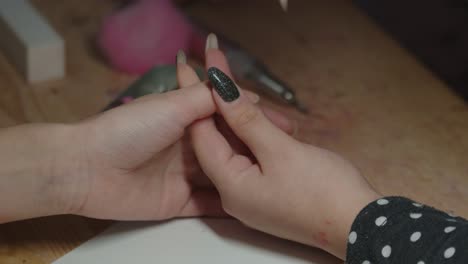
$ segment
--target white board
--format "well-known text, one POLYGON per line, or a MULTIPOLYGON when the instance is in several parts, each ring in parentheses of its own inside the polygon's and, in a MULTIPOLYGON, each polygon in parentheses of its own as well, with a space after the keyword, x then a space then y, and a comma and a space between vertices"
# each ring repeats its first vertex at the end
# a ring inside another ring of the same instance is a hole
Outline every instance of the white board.
POLYGON ((46 19, 26 0, 0 0, 0 49, 10 61, 25 77, 27 81, 31 83, 60 78, 64 77, 65 71, 65 52, 64 41, 54 29, 48 24, 46 19))
POLYGON ((235 264, 303 264, 307 263, 328 264, 343 263, 337 259, 317 249, 280 239, 246 228, 235 220, 225 219, 183 219, 166 222, 152 223, 120 223, 112 227, 97 237, 87 242, 55 262, 55 264, 80 264, 85 263, 89 264, 100 263, 125 264, 129 263, 136 264, 161 263, 182 264, 208 264, 212 263, 235 264))

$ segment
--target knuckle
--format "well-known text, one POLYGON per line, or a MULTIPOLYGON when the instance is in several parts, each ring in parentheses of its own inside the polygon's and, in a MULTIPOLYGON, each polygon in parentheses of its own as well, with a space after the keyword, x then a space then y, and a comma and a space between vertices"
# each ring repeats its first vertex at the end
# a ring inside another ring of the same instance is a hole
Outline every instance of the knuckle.
POLYGON ((232 216, 234 214, 236 213, 234 211, 233 213, 232 206, 230 206, 230 203, 226 202, 223 201, 222 203, 222 207, 224 211, 228 214, 232 216))
POLYGON ((261 116, 260 109, 256 107, 252 106, 247 106, 249 107, 244 107, 240 110, 238 112, 234 118, 233 121, 233 125, 237 127, 243 127, 252 123, 255 123, 261 116))

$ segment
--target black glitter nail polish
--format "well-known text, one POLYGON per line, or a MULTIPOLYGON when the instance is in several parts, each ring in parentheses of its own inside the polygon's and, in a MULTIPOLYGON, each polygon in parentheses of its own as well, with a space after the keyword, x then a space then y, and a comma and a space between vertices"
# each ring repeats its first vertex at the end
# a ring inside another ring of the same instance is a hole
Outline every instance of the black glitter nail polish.
POLYGON ((239 98, 240 94, 238 89, 233 81, 224 73, 216 67, 212 67, 208 69, 208 76, 216 91, 225 102, 231 102, 239 98))

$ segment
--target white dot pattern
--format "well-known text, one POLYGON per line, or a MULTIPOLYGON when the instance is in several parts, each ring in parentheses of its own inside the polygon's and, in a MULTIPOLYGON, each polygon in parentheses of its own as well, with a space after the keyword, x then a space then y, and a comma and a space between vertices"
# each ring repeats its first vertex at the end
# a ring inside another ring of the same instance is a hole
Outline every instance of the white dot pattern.
POLYGON ((378 201, 377 199, 377 204, 380 205, 386 205, 390 202, 386 199, 379 199, 378 201))
POLYGON ((457 228, 453 226, 449 226, 445 228, 444 231, 445 233, 449 233, 455 230, 457 228))
POLYGON ((348 240, 350 244, 354 244, 356 242, 357 238, 357 233, 353 231, 353 232, 350 233, 349 236, 348 240))
POLYGON ((414 232, 410 237, 410 241, 412 242, 416 242, 420 239, 422 234, 420 233, 422 232, 417 231, 419 232, 414 232))
POLYGON ((386 258, 390 257, 392 249, 390 245, 387 245, 383 247, 381 252, 383 257, 386 258))
POLYGON ((454 255, 456 251, 457 250, 453 247, 449 247, 451 248, 447 248, 444 252, 444 258, 448 259, 454 256, 454 255))
POLYGON ((387 220, 388 219, 384 216, 382 216, 378 217, 375 221, 375 224, 378 226, 384 226, 386 224, 387 220))
POLYGON ((420 213, 410 213, 410 217, 413 219, 418 219, 422 217, 422 214, 420 213))
MULTIPOLYGON (((401 197, 387 197, 376 200, 361 211, 354 222, 348 237, 347 259, 350 260, 349 264, 365 264, 378 263, 400 263, 429 264, 435 263, 434 260, 445 260, 449 263, 468 263, 468 250, 462 250, 468 242, 468 222, 461 217, 448 217, 448 214, 401 197)), ((436 263, 444 264, 444 262, 438 261, 436 263)))

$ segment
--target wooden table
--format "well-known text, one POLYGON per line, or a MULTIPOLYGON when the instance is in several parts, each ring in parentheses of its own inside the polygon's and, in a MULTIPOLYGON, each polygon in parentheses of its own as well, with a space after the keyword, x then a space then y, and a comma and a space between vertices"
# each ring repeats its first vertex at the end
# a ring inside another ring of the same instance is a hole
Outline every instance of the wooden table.
MULTIPOLYGON (((289 13, 284 14, 272 0, 259 1, 225 1, 215 5, 199 3, 189 7, 188 12, 199 19, 236 40, 264 61, 276 73, 296 89, 301 100, 307 102, 312 114, 304 116, 291 109, 266 102, 300 122, 298 138, 331 149, 353 161, 374 186, 384 194, 405 195, 468 218, 468 106, 417 61, 346 0, 323 1, 301 0, 291 1, 289 13)), ((72 122, 94 114, 104 107, 117 92, 125 88, 133 77, 112 72, 104 63, 92 45, 101 17, 112 9, 113 1, 82 1, 33 0, 65 39, 67 47, 67 79, 29 87, 0 54, 0 126, 4 127, 27 122, 72 122)), ((0 263, 49 263, 103 230, 111 222, 94 220, 73 216, 59 216, 0 225, 0 263)))

